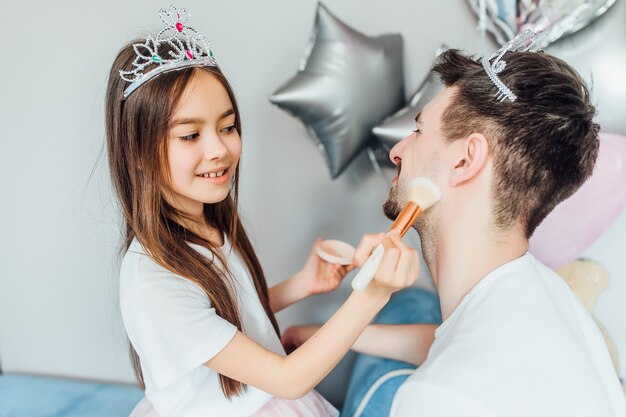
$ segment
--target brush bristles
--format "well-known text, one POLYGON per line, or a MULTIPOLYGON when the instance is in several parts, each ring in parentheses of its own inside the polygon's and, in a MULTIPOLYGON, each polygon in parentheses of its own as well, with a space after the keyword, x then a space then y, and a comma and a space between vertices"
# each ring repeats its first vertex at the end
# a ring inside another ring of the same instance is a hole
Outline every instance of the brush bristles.
POLYGON ((416 177, 409 183, 408 190, 408 201, 412 201, 419 205, 422 210, 426 210, 438 201, 441 197, 441 192, 435 183, 426 177, 416 177))

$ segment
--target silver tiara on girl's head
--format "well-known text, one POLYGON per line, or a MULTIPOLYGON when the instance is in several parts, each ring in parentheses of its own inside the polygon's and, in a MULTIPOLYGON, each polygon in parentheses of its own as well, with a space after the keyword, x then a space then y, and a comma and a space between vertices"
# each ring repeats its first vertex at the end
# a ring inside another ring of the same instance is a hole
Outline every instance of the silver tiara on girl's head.
POLYGON ((525 51, 529 50, 540 34, 528 29, 508 42, 501 48, 491 55, 489 58, 483 57, 481 62, 487 74, 499 91, 496 97, 499 101, 503 101, 507 99, 514 101, 518 98, 501 80, 498 75, 506 66, 506 61, 502 60, 505 53, 510 51, 515 52, 525 51))
POLYGON ((186 9, 178 8, 173 4, 167 9, 159 9, 159 16, 166 26, 154 37, 148 36, 143 43, 132 44, 137 56, 133 62, 133 69, 129 71, 120 71, 120 78, 131 83, 124 91, 123 99, 127 98, 130 94, 147 81, 165 72, 192 66, 209 66, 218 67, 217 63, 207 41, 204 36, 193 28, 186 25, 190 16, 186 9), (159 51, 159 47, 164 44, 170 45, 171 49, 163 56, 159 51), (151 64, 154 68, 144 72, 151 64))

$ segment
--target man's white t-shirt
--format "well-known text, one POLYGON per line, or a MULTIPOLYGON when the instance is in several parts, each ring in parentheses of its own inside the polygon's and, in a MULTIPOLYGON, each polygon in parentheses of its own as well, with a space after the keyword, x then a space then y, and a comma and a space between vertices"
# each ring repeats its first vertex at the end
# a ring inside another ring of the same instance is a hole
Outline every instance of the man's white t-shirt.
MULTIPOLYGON (((229 343, 236 333, 236 327, 216 314, 206 294, 195 284, 160 266, 147 256, 141 245, 135 239, 130 246, 122 262, 120 276, 120 302, 123 321, 130 340, 139 355, 146 387, 145 394, 152 404, 159 417, 226 417, 251 416, 272 398, 270 394, 249 385, 245 394, 228 400, 222 393, 218 374, 202 364, 217 354, 229 343)), ((278 337, 259 299, 252 279, 245 265, 226 240, 222 250, 234 279, 233 285, 237 294, 244 332, 250 338, 269 350, 281 355, 285 353, 278 337)), ((190 244, 194 249, 212 261, 214 256, 208 249, 198 245, 190 244)), ((221 265, 216 257, 216 265, 221 265)))
POLYGON ((528 254, 494 270, 470 291, 451 315, 436 331, 435 340, 424 364, 417 369, 398 390, 392 406, 391 417, 586 417, 626 417, 626 402, 604 340, 594 321, 561 277, 528 254))

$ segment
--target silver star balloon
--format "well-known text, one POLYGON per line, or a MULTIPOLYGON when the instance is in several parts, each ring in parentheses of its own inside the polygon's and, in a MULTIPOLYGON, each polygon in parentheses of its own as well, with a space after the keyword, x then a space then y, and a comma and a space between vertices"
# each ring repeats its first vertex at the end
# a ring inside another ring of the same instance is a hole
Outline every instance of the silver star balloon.
MULTIPOLYGON (((394 145, 403 139, 415 129, 415 119, 417 114, 422 111, 423 107, 436 96, 443 87, 439 80, 438 76, 431 71, 419 86, 407 105, 388 117, 380 125, 373 127, 373 133, 383 145, 388 153, 394 145)), ((436 57, 449 47, 443 45, 436 51, 436 57)))
POLYGON ((468 0, 469 6, 482 22, 479 22, 479 27, 483 27, 492 34, 501 46, 529 28, 537 32, 542 32, 542 36, 535 43, 538 47, 544 48, 561 38, 576 32, 588 25, 599 16, 603 14, 614 4, 616 0, 497 0, 493 1, 473 0, 468 0))
POLYGON ((355 30, 334 16, 323 4, 319 2, 312 37, 297 74, 274 92, 269 101, 298 118, 312 131, 326 157, 331 176, 334 180, 359 153, 375 141, 371 131, 373 127, 404 104, 404 89, 402 39, 400 35, 385 35, 377 37, 369 37, 355 30))

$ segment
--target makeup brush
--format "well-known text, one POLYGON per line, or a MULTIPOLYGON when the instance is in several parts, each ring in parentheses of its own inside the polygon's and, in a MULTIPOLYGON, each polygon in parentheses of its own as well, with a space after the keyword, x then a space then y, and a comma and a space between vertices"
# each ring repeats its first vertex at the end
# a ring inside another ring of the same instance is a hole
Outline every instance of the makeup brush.
MULTIPOLYGON (((408 201, 392 225, 388 230, 398 229, 402 238, 405 235, 423 211, 429 208, 441 198, 441 193, 436 184, 429 179, 424 177, 416 177, 409 183, 408 190, 408 201)), ((384 254, 384 248, 381 242, 368 258, 352 281, 352 288, 357 291, 362 290, 369 284, 377 270, 384 254)))

